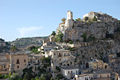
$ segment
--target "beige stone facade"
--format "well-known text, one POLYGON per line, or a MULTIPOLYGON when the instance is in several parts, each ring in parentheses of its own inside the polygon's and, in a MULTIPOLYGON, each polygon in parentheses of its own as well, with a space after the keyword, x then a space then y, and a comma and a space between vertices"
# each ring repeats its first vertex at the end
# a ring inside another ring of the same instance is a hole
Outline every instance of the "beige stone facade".
POLYGON ((109 67, 107 63, 105 63, 101 60, 93 60, 95 61, 90 61, 89 64, 89 68, 96 69, 108 69, 109 67))
POLYGON ((5 74, 9 73, 9 66, 10 68, 9 61, 8 54, 4 55, 0 55, 0 74, 5 74))
POLYGON ((26 54, 6 54, 4 55, 0 55, 0 74, 8 74, 10 72, 14 72, 15 71, 16 72, 21 71, 25 68, 27 67, 28 63, 28 55, 26 54))
POLYGON ((28 55, 26 54, 14 54, 10 55, 11 57, 11 69, 13 69, 13 71, 21 71, 25 68, 27 67, 28 63, 28 55))

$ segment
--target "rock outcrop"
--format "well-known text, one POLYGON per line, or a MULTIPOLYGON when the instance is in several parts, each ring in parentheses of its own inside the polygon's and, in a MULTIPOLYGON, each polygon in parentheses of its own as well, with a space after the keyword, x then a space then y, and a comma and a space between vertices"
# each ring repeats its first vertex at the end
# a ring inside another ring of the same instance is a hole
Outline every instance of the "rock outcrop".
POLYGON ((65 24, 60 24, 57 30, 57 32, 60 31, 64 34, 63 39, 65 41, 69 40, 76 41, 76 40, 83 41, 83 39, 82 35, 85 34, 86 34, 86 36, 87 38, 91 36, 98 40, 101 39, 105 39, 107 34, 114 35, 115 31, 116 30, 120 27, 120 23, 119 20, 116 19, 106 14, 94 12, 91 12, 85 15, 84 14, 83 20, 79 21, 74 21, 72 15, 73 17, 72 12, 68 11, 67 16, 67 20, 66 18, 65 24), (87 20, 84 19, 87 18, 87 20))

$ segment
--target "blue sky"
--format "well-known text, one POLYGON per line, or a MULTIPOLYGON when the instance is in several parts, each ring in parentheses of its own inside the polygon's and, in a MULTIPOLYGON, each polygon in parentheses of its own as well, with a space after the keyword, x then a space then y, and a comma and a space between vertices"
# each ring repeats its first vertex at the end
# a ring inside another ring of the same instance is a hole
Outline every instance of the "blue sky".
POLYGON ((118 19, 120 19, 120 0, 0 0, 0 37, 6 40, 7 41, 11 41, 17 39, 15 38, 27 37, 44 36, 50 35, 52 31, 55 31, 61 21, 61 18, 65 17, 66 19, 66 14, 67 10, 71 10, 72 11, 74 15, 74 19, 80 17, 81 19, 83 15, 91 11, 93 11, 107 13, 118 19))

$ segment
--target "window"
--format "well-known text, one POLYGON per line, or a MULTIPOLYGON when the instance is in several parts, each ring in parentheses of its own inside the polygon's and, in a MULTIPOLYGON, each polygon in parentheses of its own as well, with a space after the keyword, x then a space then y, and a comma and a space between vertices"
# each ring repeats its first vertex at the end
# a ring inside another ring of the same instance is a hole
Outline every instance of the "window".
POLYGON ((68 70, 68 75, 70 73, 68 70))
POLYGON ((26 62, 25 58, 24 61, 25 62, 26 62))
POLYGON ((5 64, 4 67, 5 68, 6 68, 5 64))
POLYGON ((20 64, 19 60, 18 58, 16 64, 20 64))
POLYGON ((19 66, 16 67, 19 69, 19 66))
POLYGON ((105 65, 105 69, 107 69, 107 65, 105 65))
POLYGON ((61 57, 61 54, 59 53, 58 57, 61 57))

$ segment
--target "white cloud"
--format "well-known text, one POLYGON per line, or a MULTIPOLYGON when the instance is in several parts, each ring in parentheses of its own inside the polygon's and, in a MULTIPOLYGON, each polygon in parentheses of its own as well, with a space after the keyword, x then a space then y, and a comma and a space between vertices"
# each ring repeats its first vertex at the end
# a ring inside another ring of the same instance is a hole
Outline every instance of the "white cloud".
POLYGON ((24 37, 36 35, 38 31, 42 30, 43 27, 37 26, 32 26, 30 27, 22 27, 17 29, 19 33, 20 37, 24 37))

